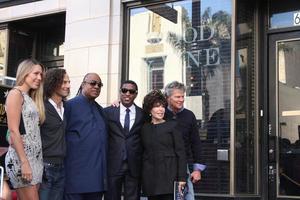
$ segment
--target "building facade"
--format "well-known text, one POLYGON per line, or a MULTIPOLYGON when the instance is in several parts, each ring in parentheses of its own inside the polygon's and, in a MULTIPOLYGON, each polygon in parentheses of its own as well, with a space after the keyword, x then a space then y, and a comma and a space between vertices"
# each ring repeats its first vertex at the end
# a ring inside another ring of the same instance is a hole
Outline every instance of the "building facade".
POLYGON ((0 75, 14 77, 19 60, 28 57, 34 57, 41 61, 47 68, 65 67, 71 79, 71 97, 75 95, 84 75, 88 72, 97 72, 105 84, 97 101, 105 106, 118 99, 119 87, 122 80, 131 79, 138 83, 139 89, 137 104, 141 105, 144 95, 152 89, 161 89, 170 81, 177 80, 184 83, 187 88, 185 106, 194 112, 198 120, 199 136, 202 142, 202 155, 208 168, 202 173, 202 181, 194 186, 198 199, 259 199, 263 200, 292 199, 300 199, 300 102, 300 16, 300 2, 296 0, 252 0, 75 0, 0 0, 0 75))

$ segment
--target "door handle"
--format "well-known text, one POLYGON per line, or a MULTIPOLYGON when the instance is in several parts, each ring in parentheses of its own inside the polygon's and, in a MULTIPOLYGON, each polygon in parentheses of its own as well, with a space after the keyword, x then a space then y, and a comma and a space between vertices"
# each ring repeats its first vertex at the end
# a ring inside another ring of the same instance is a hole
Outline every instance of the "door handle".
POLYGON ((269 148, 268 152, 269 156, 269 162, 276 162, 276 137, 274 136, 269 136, 269 148))

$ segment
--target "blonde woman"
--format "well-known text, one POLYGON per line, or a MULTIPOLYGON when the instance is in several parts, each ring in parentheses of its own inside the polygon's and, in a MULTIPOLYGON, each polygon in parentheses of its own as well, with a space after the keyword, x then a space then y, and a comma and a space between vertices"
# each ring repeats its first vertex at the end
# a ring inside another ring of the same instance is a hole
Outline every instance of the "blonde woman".
POLYGON ((16 77, 16 86, 9 93, 6 100, 6 108, 8 127, 10 134, 11 146, 9 148, 5 159, 6 171, 12 185, 16 189, 19 200, 38 200, 38 186, 42 179, 43 166, 42 155, 42 150, 39 125, 44 121, 45 117, 44 107, 42 93, 42 85, 44 69, 38 62, 32 59, 27 59, 19 64, 16 77))

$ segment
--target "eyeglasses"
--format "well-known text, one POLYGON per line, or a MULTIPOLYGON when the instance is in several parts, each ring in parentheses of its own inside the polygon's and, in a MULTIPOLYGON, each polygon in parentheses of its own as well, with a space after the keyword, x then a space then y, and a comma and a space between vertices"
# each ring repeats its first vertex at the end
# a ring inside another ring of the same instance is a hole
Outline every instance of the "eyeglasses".
POLYGON ((138 91, 131 89, 121 88, 121 92, 124 94, 126 94, 128 91, 130 94, 134 94, 138 91))
POLYGON ((89 83, 89 81, 85 81, 83 82, 87 83, 93 87, 97 86, 96 85, 100 88, 103 87, 103 83, 102 82, 98 82, 94 80, 90 81, 89 83))

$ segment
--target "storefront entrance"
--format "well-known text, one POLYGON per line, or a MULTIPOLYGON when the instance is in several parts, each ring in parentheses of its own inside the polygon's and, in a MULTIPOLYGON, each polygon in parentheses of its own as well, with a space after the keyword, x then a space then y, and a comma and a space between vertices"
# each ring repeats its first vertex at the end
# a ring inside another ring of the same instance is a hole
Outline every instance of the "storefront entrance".
POLYGON ((269 40, 269 114, 269 154, 268 158, 269 186, 269 200, 282 199, 300 199, 300 114, 300 31, 293 31, 291 32, 270 35, 269 40))

